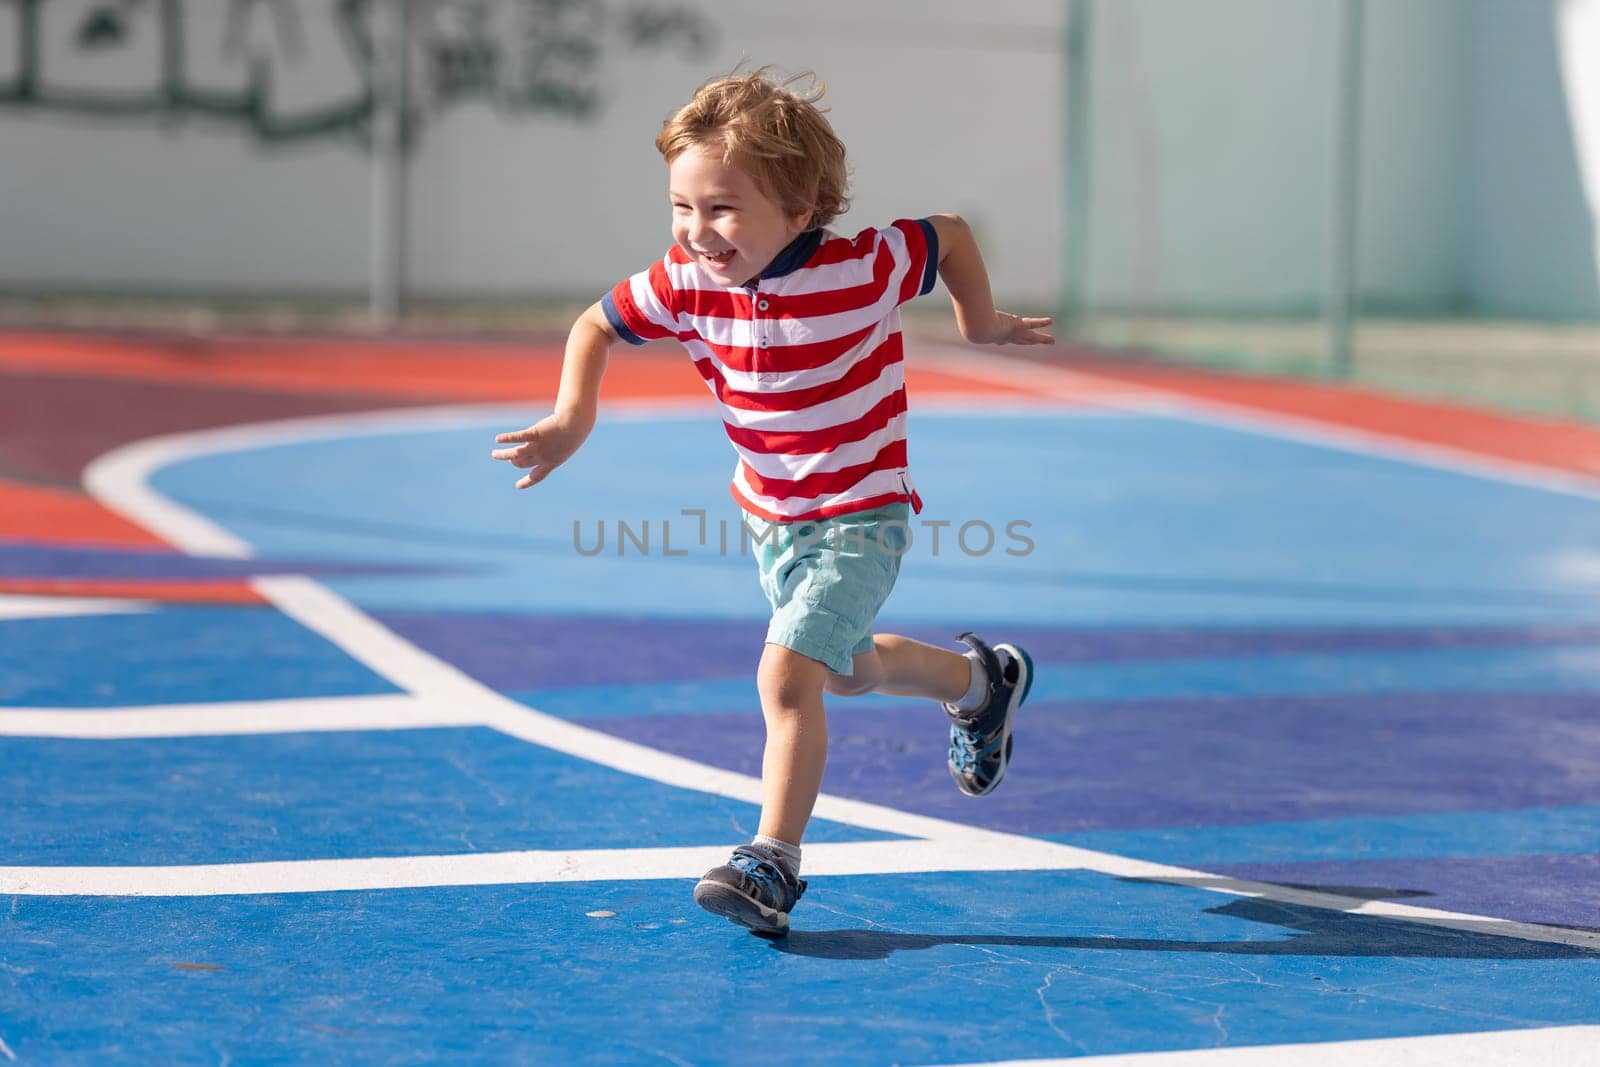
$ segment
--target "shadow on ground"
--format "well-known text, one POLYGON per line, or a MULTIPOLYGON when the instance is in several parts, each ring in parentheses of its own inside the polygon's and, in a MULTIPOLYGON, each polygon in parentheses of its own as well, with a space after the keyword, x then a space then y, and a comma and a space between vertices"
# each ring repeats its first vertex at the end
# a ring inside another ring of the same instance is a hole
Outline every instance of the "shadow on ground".
MULTIPOLYGON (((1403 920, 1356 915, 1338 911, 1257 899, 1241 899, 1210 909, 1206 913, 1278 927, 1293 932, 1280 938, 1215 941, 1128 938, 1107 935, 1050 936, 967 933, 921 934, 874 930, 791 931, 787 937, 770 942, 775 950, 795 955, 827 959, 886 959, 896 952, 928 949, 948 945, 965 945, 1109 952, 1211 953, 1233 955, 1485 959, 1600 959, 1600 951, 1574 946, 1526 940, 1495 932, 1496 924, 1486 920, 1479 929, 1446 928, 1403 920)), ((1406 890, 1369 890, 1358 887, 1303 887, 1368 899, 1390 899, 1428 895, 1406 890)))

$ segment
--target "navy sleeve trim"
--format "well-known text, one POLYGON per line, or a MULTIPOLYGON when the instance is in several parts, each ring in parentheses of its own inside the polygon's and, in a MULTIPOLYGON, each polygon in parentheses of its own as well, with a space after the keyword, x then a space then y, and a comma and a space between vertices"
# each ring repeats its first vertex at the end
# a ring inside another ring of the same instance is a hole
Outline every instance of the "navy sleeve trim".
POLYGON ((616 332, 621 339, 632 345, 642 345, 646 343, 644 339, 635 334, 624 322, 611 292, 608 291, 602 298, 600 302, 604 313, 608 322, 616 332))
POLYGON ((931 292, 937 279, 937 271, 939 259, 939 241, 937 231, 929 219, 924 218, 917 221, 925 236, 928 252, 922 283, 918 295, 926 295, 931 292))

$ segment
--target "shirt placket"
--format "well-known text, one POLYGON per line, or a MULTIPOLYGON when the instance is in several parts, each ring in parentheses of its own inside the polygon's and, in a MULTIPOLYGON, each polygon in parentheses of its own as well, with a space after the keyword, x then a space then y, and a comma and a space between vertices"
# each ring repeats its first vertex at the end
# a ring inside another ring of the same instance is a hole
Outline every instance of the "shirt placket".
POLYGON ((771 369, 770 355, 771 333, 771 318, 769 313, 772 305, 771 295, 763 291, 758 283, 751 295, 752 303, 752 321, 755 344, 753 359, 758 381, 766 382, 776 380, 776 372, 771 369))

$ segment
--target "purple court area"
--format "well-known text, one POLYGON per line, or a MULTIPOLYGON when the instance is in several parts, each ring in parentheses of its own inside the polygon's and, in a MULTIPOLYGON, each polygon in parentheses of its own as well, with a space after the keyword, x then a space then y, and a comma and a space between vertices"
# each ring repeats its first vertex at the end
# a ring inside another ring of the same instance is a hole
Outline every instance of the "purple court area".
MULTIPOLYGON (((992 829, 1070 840, 1094 832, 1238 826, 1272 822, 1545 809, 1593 804, 1600 775, 1600 744, 1593 738, 1596 698, 1585 693, 1412 693, 1031 702, 1017 728, 1017 756, 1003 789, 977 803, 950 789, 944 765, 945 724, 936 707, 915 703, 833 701, 825 789, 829 793, 992 829)), ((748 677, 759 654, 762 626, 752 622, 681 622, 665 628, 649 620, 389 614, 385 624, 505 692, 748 677)), ((1600 909, 1590 887, 1600 853, 1594 854, 1233 865, 1218 856, 1207 869, 1260 880, 1370 889, 1389 898, 1427 897, 1426 906, 1552 924, 1590 925, 1600 909)), ((1299 653, 1556 646, 1586 649, 1600 642, 1600 627, 1178 628, 1028 628, 1011 633, 1043 664, 1143 662, 1299 653)), ((764 732, 752 685, 745 709, 661 715, 610 708, 574 720, 648 747, 759 776, 764 732)), ((948 644, 955 625, 896 628, 920 639, 948 644)), ((1204 853, 1187 861, 1206 867, 1204 853)))

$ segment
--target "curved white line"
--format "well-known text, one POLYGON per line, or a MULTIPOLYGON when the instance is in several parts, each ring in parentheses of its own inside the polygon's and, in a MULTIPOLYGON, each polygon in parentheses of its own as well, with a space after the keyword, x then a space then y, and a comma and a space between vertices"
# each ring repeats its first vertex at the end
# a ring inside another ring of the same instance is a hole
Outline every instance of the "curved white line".
MULTIPOLYGON (((528 405, 450 405, 297 418, 158 436, 120 446, 88 463, 82 479, 88 493, 112 510, 136 522, 189 554, 250 559, 254 548, 209 519, 164 497, 148 485, 149 478, 158 470, 193 458, 336 438, 464 429, 495 420, 508 427, 526 424, 530 414, 528 405)), ((709 401, 624 402, 606 406, 605 418, 612 421, 703 418, 709 401)))

